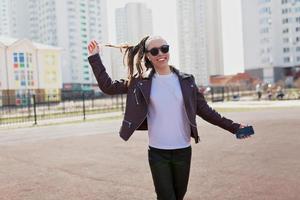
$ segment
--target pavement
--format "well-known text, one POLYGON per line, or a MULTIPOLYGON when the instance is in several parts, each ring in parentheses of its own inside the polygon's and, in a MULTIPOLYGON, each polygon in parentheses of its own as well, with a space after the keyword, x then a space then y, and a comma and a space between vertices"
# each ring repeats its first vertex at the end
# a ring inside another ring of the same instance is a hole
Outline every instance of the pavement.
MULTIPOLYGON (((0 129, 0 200, 133 200, 155 200, 155 194, 147 158, 147 150, 148 138, 146 132, 136 131, 130 140, 125 142, 117 135, 122 119, 108 120, 101 119, 79 123, 74 123, 13 129, 0 129)), ((193 154, 189 186, 185 200, 298 200, 300 195, 300 153, 299 149, 300 141, 300 125, 299 121, 300 109, 296 102, 289 102, 288 106, 282 106, 278 109, 255 109, 245 112, 230 112, 222 113, 227 117, 239 123, 253 125, 256 133, 252 138, 244 140, 237 140, 233 135, 198 118, 197 122, 201 140, 199 144, 192 143, 193 154)))

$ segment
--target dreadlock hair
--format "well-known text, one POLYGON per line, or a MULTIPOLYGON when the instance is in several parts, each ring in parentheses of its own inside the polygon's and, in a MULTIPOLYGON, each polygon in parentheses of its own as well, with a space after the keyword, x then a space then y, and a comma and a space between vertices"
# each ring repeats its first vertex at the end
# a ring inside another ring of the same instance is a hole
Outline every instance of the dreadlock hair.
POLYGON ((135 46, 131 45, 121 45, 117 46, 113 45, 107 45, 105 46, 119 48, 122 53, 124 52, 123 60, 123 64, 128 67, 128 85, 129 85, 133 77, 136 76, 139 78, 142 78, 143 71, 144 72, 150 68, 154 68, 152 64, 149 60, 145 55, 146 53, 146 49, 145 44, 147 40, 150 36, 146 36, 136 45, 135 46), (125 49, 125 51, 122 50, 125 49))

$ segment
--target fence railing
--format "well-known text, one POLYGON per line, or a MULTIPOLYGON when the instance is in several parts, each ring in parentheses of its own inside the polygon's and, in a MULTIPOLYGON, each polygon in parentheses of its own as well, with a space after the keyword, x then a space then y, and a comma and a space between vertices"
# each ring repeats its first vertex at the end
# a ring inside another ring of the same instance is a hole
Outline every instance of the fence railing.
MULTIPOLYGON (((116 95, 110 96, 104 95, 100 97, 93 95, 88 95, 83 92, 80 97, 78 96, 75 98, 65 98, 60 101, 54 101, 49 99, 48 101, 38 101, 39 97, 34 94, 23 97, 28 100, 24 103, 17 105, 4 105, 0 106, 0 125, 12 124, 28 122, 33 122, 31 123, 36 124, 41 120, 62 118, 75 117, 85 120, 87 115, 99 114, 107 112, 120 111, 124 111, 124 107, 126 99, 126 95, 116 95)), ((2 101, 9 97, 2 96, 2 101)))
MULTIPOLYGON (((124 112, 126 99, 126 95, 101 95, 88 92, 75 92, 77 93, 72 93, 57 95, 48 95, 42 97, 38 94, 24 94, 21 96, 0 96, 0 126, 11 124, 28 123, 37 124, 42 120, 61 119, 74 117, 80 120, 86 120, 88 115, 90 116, 108 112, 124 112), (6 101, 6 105, 2 103, 6 101)), ((210 91, 204 93, 206 100, 214 102, 221 101, 226 101, 239 100, 246 97, 253 100, 257 99, 256 93, 254 90, 242 91, 238 88, 229 89, 224 87, 212 87, 210 91)), ((300 99, 300 89, 286 89, 284 99, 300 99)), ((274 100, 276 99, 276 94, 270 99, 265 92, 262 97, 263 99, 274 100)))

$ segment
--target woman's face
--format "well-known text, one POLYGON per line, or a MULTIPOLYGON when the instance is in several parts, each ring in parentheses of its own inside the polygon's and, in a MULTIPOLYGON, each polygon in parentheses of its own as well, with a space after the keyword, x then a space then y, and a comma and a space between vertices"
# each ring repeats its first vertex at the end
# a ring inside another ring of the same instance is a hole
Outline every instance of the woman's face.
POLYGON ((147 53, 146 55, 155 68, 161 68, 168 67, 169 55, 169 47, 167 43, 164 39, 160 38, 156 38, 154 39, 150 39, 150 40, 146 48, 147 53))

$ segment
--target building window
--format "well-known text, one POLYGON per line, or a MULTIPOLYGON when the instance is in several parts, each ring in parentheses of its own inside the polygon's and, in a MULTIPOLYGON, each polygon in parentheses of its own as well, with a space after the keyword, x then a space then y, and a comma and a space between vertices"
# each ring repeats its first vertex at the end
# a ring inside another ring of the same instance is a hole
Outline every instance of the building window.
POLYGON ((284 48, 283 49, 283 53, 288 53, 290 50, 290 48, 286 47, 284 48))
POLYGON ((300 51, 300 47, 298 47, 300 46, 296 47, 296 51, 299 52, 300 51))
POLYGON ((282 31, 284 34, 289 32, 289 29, 288 28, 284 28, 286 29, 282 29, 284 30, 282 31))
POLYGON ((262 33, 268 33, 269 32, 269 28, 267 26, 266 28, 262 28, 260 31, 260 33, 264 34, 262 33))
MULTIPOLYGON (((286 24, 292 21, 292 19, 290 18, 285 18, 283 19, 282 20, 282 24, 286 24)), ((296 19, 297 21, 297 18, 296 19)))
POLYGON ((283 9, 282 10, 282 14, 287 14, 292 12, 292 9, 290 8, 285 8, 283 9))
POLYGON ((285 4, 289 3, 290 0, 282 0, 281 2, 283 3, 281 4, 285 4))
POLYGON ((259 0, 260 5, 261 4, 268 3, 271 1, 269 0, 259 0))
POLYGON ((15 71, 15 81, 19 81, 19 72, 17 71, 15 71))
POLYGON ((284 63, 289 63, 290 61, 290 57, 284 57, 284 63))
POLYGON ((259 12, 261 14, 265 14, 266 13, 271 14, 271 8, 269 7, 264 7, 260 9, 259 12))
POLYGON ((289 43, 289 38, 283 38, 283 43, 289 43))

